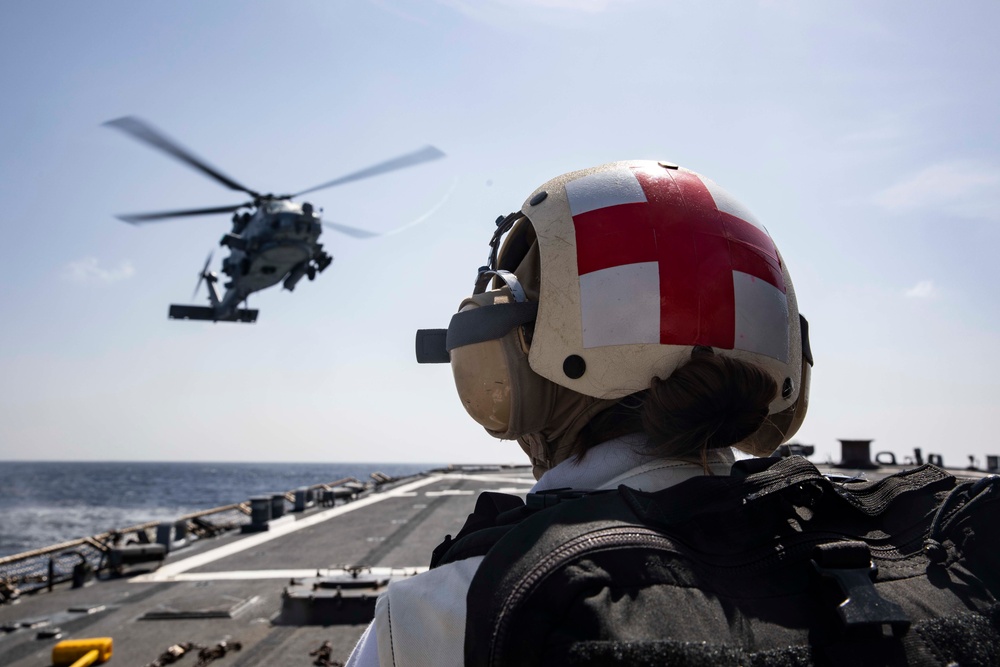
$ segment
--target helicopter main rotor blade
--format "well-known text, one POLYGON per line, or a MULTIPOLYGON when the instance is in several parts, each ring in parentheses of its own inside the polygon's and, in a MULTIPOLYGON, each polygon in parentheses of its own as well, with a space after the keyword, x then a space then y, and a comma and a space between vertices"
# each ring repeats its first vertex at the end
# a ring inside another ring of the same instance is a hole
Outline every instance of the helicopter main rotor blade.
POLYGON ((209 165, 176 142, 137 117, 128 116, 105 122, 104 125, 118 129, 145 143, 170 155, 232 189, 247 193, 256 199, 262 195, 237 182, 209 165))
POLYGON ((181 210, 121 215, 117 216, 120 220, 133 224, 138 224, 162 220, 170 218, 186 217, 233 212, 240 208, 252 205, 252 202, 243 204, 219 207, 181 210))
POLYGON ((335 230, 350 236, 361 239, 366 239, 380 236, 380 234, 358 228, 353 227, 339 223, 324 221, 322 224, 335 230))
POLYGON ((442 199, 435 204, 427 211, 413 220, 401 226, 386 232, 377 233, 345 225, 340 223, 325 221, 322 224, 342 233, 358 238, 363 239, 388 236, 402 232, 423 222, 429 218, 439 209, 443 206, 453 193, 458 182, 457 176, 453 181, 451 186, 442 199))
POLYGON ((427 146, 419 150, 400 156, 333 180, 302 191, 290 196, 294 197, 342 184, 367 178, 441 158, 445 156, 443 152, 432 146, 427 146))

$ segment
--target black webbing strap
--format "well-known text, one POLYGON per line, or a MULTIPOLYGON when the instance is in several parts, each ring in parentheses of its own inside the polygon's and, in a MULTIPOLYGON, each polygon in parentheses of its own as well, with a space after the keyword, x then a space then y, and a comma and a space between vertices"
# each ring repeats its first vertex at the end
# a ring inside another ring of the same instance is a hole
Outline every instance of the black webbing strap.
POLYGON ((508 288, 514 298, 515 302, 523 302, 527 300, 527 296, 516 275, 510 271, 498 269, 494 270, 482 267, 478 275, 476 285, 473 294, 480 294, 485 291, 492 277, 500 279, 508 288))
POLYGON ((430 565, 432 569, 444 564, 478 555, 485 555, 487 551, 517 523, 516 518, 508 523, 499 521, 500 517, 524 508, 524 502, 520 497, 496 492, 482 492, 478 498, 475 509, 468 517, 464 526, 453 539, 450 534, 434 549, 430 565))
POLYGON ((447 332, 445 349, 449 351, 458 347, 500 338, 517 326, 529 323, 537 318, 538 302, 522 302, 516 303, 498 304, 476 308, 457 313, 451 319, 447 332))
POLYGON ((463 346, 501 338, 517 326, 530 323, 536 319, 538 306, 537 302, 523 302, 484 306, 457 313, 452 318, 448 329, 434 329, 418 330, 415 340, 417 363, 450 363, 450 350, 463 346))

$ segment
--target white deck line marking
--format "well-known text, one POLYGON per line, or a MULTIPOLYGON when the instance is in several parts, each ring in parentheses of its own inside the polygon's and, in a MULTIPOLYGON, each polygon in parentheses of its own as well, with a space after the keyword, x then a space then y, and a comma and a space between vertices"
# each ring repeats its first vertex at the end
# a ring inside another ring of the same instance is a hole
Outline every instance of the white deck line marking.
POLYGON ((509 477, 498 475, 483 475, 459 473, 447 473, 446 476, 450 478, 456 478, 469 480, 495 483, 518 484, 523 484, 532 486, 536 484, 536 480, 532 478, 509 477))
POLYGON ((132 578, 131 582, 142 583, 174 581, 173 576, 249 549, 297 531, 326 521, 333 518, 382 501, 389 498, 402 496, 416 489, 441 480, 443 475, 433 474, 427 477, 402 486, 397 489, 374 494, 362 499, 309 516, 294 522, 275 527, 275 529, 260 533, 182 560, 164 565, 154 572, 132 578))
POLYGON ((426 491, 425 495, 429 497, 448 496, 459 496, 472 495, 477 492, 471 490, 445 489, 447 490, 435 491, 426 491))
MULTIPOLYGON (((170 582, 189 582, 208 581, 286 579, 346 575, 347 571, 340 568, 276 570, 244 570, 217 572, 183 573, 171 576, 170 582)), ((415 566, 413 567, 376 567, 370 568, 370 574, 378 576, 405 575, 415 574, 427 571, 428 566, 415 566)))

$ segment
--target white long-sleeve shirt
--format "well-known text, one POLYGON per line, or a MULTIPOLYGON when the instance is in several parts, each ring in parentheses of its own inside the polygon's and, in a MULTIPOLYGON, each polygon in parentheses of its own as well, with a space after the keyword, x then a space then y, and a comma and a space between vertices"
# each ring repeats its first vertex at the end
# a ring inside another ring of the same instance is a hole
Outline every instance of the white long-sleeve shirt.
MULTIPOLYGON (((392 583, 376 604, 375 618, 362 635, 345 667, 361 667, 427 665, 446 667, 463 665, 467 592, 483 557, 479 556, 450 563, 405 580, 392 583)), ((534 492, 560 488, 587 490, 614 489, 621 485, 648 492, 661 490, 705 473, 700 464, 657 458, 639 453, 646 436, 634 434, 608 441, 591 449, 582 461, 570 458, 546 472, 530 491, 534 492)), ((716 453, 709 459, 711 474, 728 475, 734 460, 733 451, 727 448, 716 453)))

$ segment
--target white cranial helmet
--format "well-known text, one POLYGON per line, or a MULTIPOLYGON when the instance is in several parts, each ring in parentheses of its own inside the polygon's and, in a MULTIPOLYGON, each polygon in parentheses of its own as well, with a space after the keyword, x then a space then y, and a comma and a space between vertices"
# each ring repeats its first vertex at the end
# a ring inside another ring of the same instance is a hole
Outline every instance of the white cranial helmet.
POLYGON ((666 378, 700 346, 756 365, 773 377, 780 391, 769 407, 770 418, 760 430, 736 446, 756 455, 768 454, 797 431, 807 408, 810 359, 806 321, 800 318, 790 275, 768 232, 740 203, 710 179, 667 162, 623 161, 565 174, 544 184, 527 199, 520 212, 498 221, 490 264, 481 269, 476 289, 446 330, 418 335, 418 360, 452 361, 461 398, 471 416, 498 437, 520 437, 545 420, 534 412, 552 411, 552 400, 527 387, 533 375, 589 399, 588 417, 621 398, 649 388, 653 377, 666 378), (434 335, 447 347, 431 352, 434 335), (499 238, 510 229, 498 253, 499 238))

